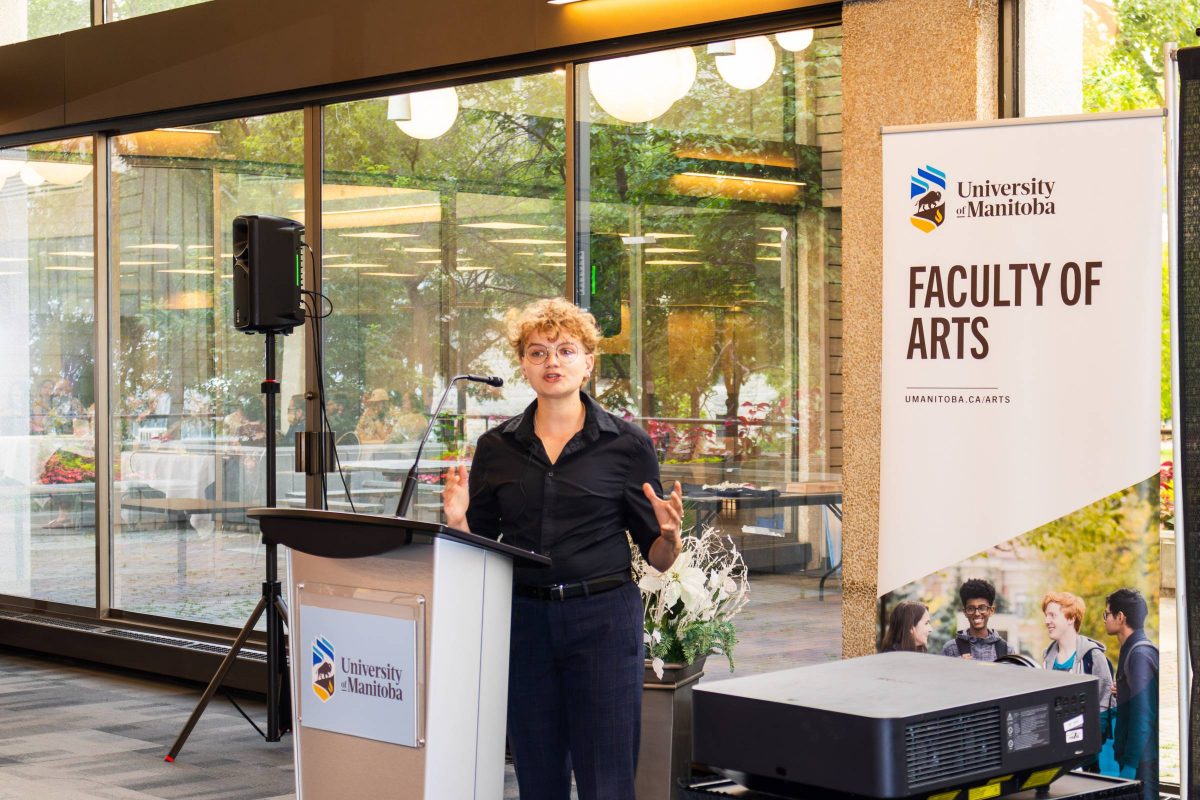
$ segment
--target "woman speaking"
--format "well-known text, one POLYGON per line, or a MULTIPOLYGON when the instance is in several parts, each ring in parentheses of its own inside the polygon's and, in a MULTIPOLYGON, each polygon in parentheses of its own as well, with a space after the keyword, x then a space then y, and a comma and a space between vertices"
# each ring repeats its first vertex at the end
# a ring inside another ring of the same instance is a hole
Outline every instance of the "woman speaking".
POLYGON ((643 609, 638 588, 631 579, 627 531, 650 564, 663 571, 671 566, 681 550, 682 498, 678 482, 667 500, 661 499, 658 464, 652 444, 645 431, 607 412, 581 389, 592 373, 599 334, 594 318, 563 299, 541 300, 507 314, 508 339, 537 398, 523 412, 480 437, 469 475, 462 465, 446 474, 443 504, 449 526, 494 538, 551 557, 552 568, 515 568, 509 676, 508 733, 522 800, 568 800, 573 770, 580 800, 633 800, 643 676, 643 609))

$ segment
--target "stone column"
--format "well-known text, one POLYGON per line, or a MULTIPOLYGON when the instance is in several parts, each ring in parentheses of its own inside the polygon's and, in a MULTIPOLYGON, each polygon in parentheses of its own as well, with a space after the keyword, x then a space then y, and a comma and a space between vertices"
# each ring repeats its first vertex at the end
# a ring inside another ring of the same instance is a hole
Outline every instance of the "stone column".
POLYGON ((844 175, 843 281, 844 341, 844 536, 843 654, 848 657, 870 654, 875 649, 877 610, 877 563, 880 497, 882 252, 881 126, 934 123, 996 118, 998 105, 998 0, 929 0, 918 4, 901 0, 847 0, 843 7, 844 175))

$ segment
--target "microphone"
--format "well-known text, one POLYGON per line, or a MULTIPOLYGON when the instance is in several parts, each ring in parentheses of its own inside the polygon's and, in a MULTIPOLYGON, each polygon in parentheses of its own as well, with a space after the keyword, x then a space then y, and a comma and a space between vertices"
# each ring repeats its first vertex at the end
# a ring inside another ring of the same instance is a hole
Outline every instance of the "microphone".
POLYGON ((423 448, 431 432, 450 390, 457 381, 464 380, 483 383, 495 387, 502 387, 504 382, 502 378, 495 376, 479 376, 467 374, 453 376, 447 384, 443 393, 434 409, 426 429, 420 441, 414 461, 405 478, 395 516, 404 517, 416 491, 416 475, 423 448))

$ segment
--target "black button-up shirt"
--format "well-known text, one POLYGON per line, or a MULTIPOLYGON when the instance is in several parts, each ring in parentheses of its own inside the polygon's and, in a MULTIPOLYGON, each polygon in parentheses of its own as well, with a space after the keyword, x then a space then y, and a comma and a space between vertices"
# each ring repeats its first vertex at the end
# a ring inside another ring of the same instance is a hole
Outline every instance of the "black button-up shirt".
POLYGON ((554 561, 551 568, 516 568, 515 580, 518 584, 540 586, 577 582, 618 573, 630 567, 631 554, 625 534, 627 530, 645 557, 660 531, 652 506, 643 493, 642 484, 648 481, 661 497, 658 461, 650 438, 642 429, 605 411, 593 398, 581 392, 586 412, 584 426, 565 446, 553 465, 533 427, 536 399, 523 413, 488 431, 479 439, 470 472, 467 520, 472 533, 502 539, 508 544, 549 556, 554 561))

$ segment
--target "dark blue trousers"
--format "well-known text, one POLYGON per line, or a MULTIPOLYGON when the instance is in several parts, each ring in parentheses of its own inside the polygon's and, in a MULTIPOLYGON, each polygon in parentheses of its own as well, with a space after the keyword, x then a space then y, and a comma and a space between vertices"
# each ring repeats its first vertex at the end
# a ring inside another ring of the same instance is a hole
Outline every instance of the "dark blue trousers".
POLYGON ((511 635, 508 718, 508 734, 522 800, 569 800, 572 769, 580 800, 635 800, 634 781, 638 751, 644 662, 643 647, 643 612, 639 589, 633 583, 592 597, 547 601, 514 596, 511 635))

